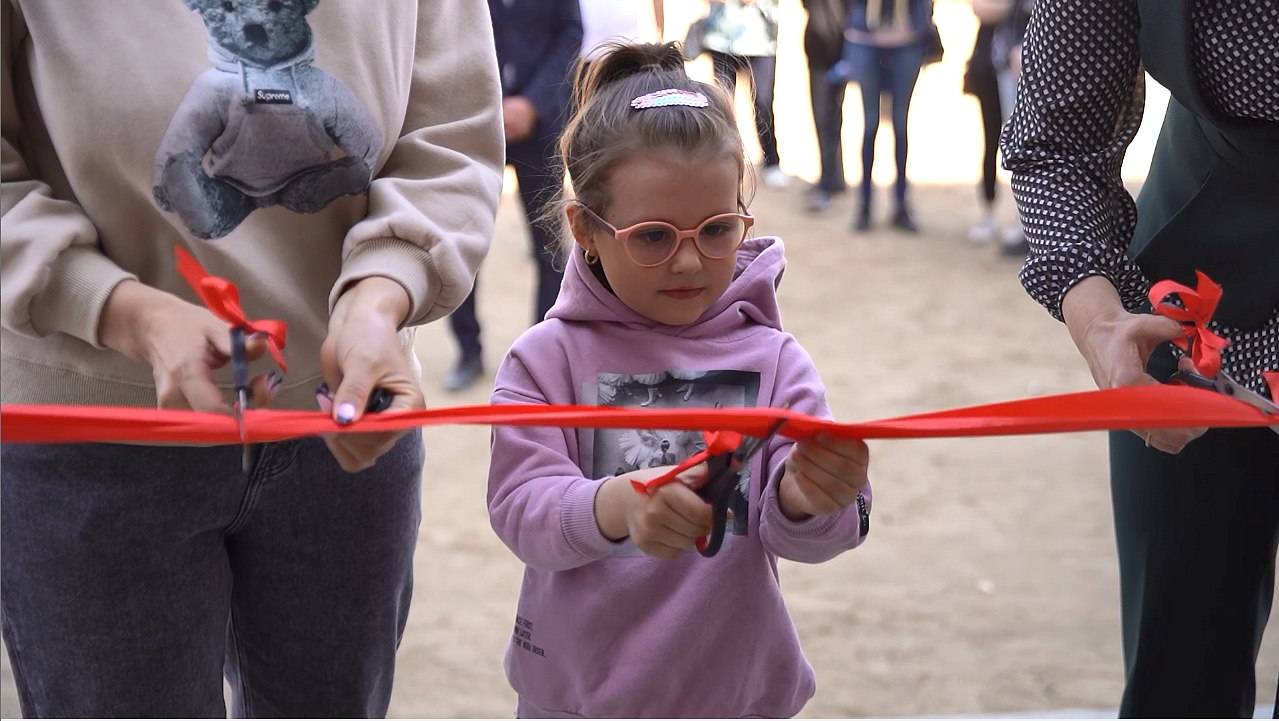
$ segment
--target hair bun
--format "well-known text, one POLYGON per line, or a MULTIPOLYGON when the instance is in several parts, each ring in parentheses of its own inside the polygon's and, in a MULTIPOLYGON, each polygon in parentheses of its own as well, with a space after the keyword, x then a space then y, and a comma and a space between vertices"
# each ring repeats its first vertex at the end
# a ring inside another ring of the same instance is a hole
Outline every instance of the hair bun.
POLYGON ((686 74, 684 57, 678 43, 672 41, 662 44, 607 41, 599 46, 602 52, 588 64, 579 65, 578 74, 574 81, 574 106, 581 108, 602 88, 638 73, 656 71, 676 71, 686 74))

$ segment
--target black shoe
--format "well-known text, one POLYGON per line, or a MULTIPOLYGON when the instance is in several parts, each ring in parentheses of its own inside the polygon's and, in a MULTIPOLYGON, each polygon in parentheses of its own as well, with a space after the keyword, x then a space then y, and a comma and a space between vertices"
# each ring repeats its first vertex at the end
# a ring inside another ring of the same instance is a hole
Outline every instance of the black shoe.
POLYGON ((1021 240, 1001 243, 999 249, 999 256, 1008 258, 1024 258, 1029 252, 1029 245, 1027 240, 1023 237, 1021 240))
POLYGON ((860 207, 854 217, 853 229, 858 232, 864 232, 870 229, 871 224, 869 203, 860 207))
POLYGON ((448 374, 443 381, 443 386, 447 391, 456 392, 464 390, 475 384, 484 373, 483 361, 479 356, 470 358, 462 358, 448 374))
POLYGON ((892 221, 893 226, 907 232, 914 233, 918 233, 918 227, 910 212, 905 205, 899 206, 892 221))

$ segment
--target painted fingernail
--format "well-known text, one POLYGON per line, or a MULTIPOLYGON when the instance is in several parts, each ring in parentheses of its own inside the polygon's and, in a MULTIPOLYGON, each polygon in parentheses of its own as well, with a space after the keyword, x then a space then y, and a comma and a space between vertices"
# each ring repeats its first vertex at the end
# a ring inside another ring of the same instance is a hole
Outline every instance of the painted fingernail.
POLYGON ((356 410, 354 405, 349 402, 344 402, 338 406, 337 413, 337 421, 342 424, 346 424, 351 422, 355 416, 356 410))

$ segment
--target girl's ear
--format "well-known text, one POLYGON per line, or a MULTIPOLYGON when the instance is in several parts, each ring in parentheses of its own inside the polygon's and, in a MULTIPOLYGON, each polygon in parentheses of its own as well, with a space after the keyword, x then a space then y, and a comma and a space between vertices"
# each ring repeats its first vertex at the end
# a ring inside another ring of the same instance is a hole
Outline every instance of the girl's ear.
POLYGON ((585 251, 596 253, 596 247, 593 237, 591 220, 581 208, 574 204, 569 204, 565 209, 568 227, 576 243, 585 251))

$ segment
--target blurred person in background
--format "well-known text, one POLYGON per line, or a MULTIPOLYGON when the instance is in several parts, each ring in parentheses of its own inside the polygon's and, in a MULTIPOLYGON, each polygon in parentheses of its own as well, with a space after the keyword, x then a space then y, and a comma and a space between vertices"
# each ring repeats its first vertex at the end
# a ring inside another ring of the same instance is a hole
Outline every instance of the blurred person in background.
POLYGON ((853 228, 859 232, 868 230, 872 223, 873 170, 875 145, 881 112, 881 95, 886 92, 890 97, 896 165, 892 226, 908 232, 918 232, 918 227, 907 201, 908 112, 915 85, 925 57, 925 33, 931 23, 933 0, 851 0, 842 59, 830 72, 831 82, 858 82, 861 91, 864 120, 864 131, 861 150, 862 176, 859 201, 853 220, 853 228))
POLYGON ((980 23, 964 77, 963 91, 977 99, 981 112, 983 135, 983 149, 980 215, 978 221, 969 231, 969 240, 976 243, 986 243, 1000 237, 999 251, 1001 255, 1023 257, 1028 249, 1018 216, 1001 235, 996 211, 998 154, 1000 132, 1011 114, 1020 70, 1020 46, 1034 0, 972 0, 972 9, 980 23))
MULTIPOLYGON (((552 235, 537 220, 559 187, 553 169, 556 140, 567 119, 570 104, 571 72, 580 55, 583 30, 579 0, 488 0, 502 85, 502 109, 506 142, 506 162, 515 172, 538 275, 533 323, 540 322, 557 298, 562 278, 562 258, 552 235)), ((477 276, 475 288, 450 317, 450 327, 459 346, 459 359, 443 381, 446 390, 456 392, 470 387, 484 375, 483 350, 476 304, 477 276)))
POLYGON ((739 72, 745 71, 749 77, 755 127, 762 154, 760 166, 762 180, 767 187, 782 188, 789 184, 789 176, 781 169, 773 108, 778 40, 779 0, 710 0, 710 8, 705 20, 701 41, 705 50, 711 55, 715 80, 734 95, 739 72))
MULTIPOLYGON (((627 41, 646 41, 641 23, 641 3, 636 0, 580 0, 580 9, 583 28, 583 39, 581 45, 581 57, 587 64, 601 52, 599 45, 606 40, 627 41)), ((661 42, 665 35, 664 0, 652 0, 653 21, 657 36, 654 41, 661 42)))
POLYGON ((843 35, 848 13, 848 0, 803 0, 807 15, 803 44, 809 74, 811 107, 820 158, 820 176, 818 182, 808 191, 806 205, 809 212, 822 212, 829 206, 832 196, 846 191, 842 142, 843 106, 847 82, 831 82, 826 76, 840 59, 843 45, 843 35))

